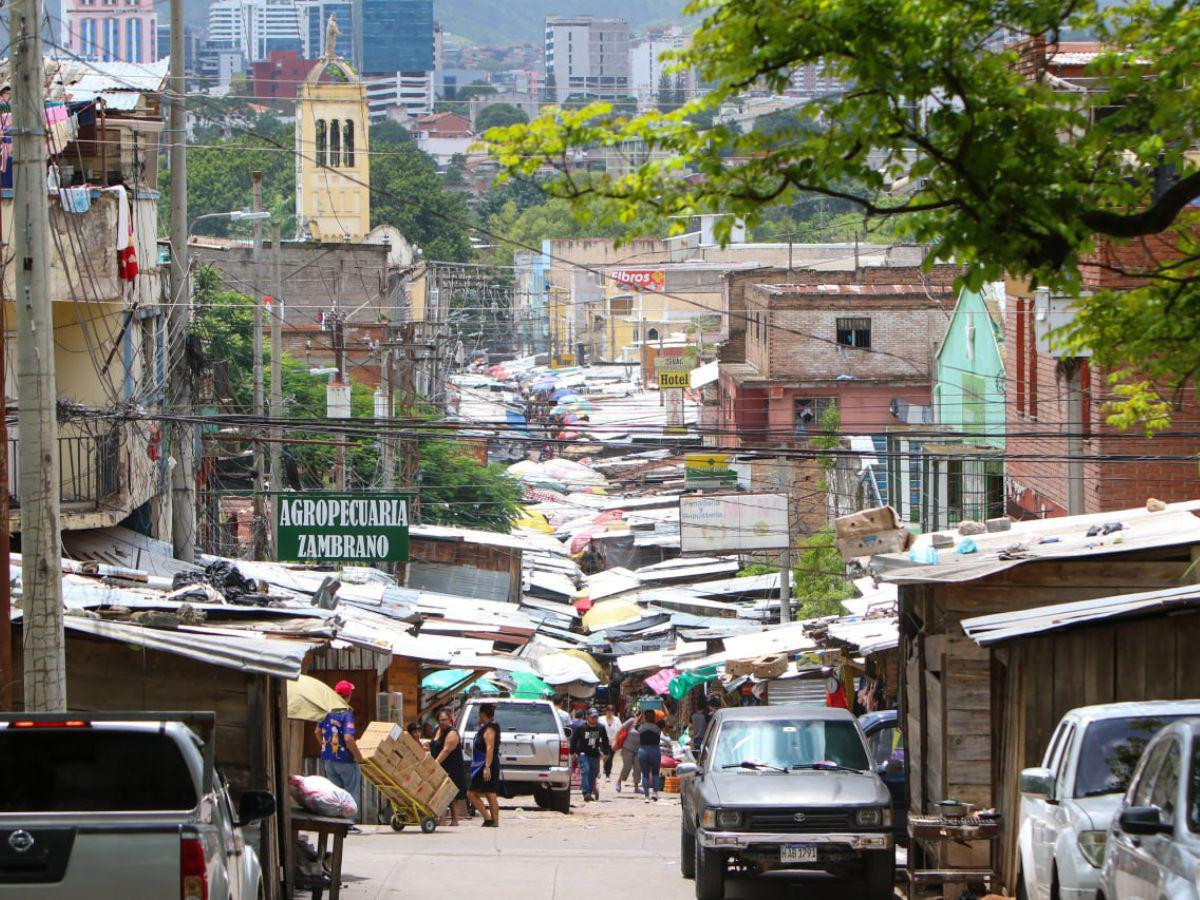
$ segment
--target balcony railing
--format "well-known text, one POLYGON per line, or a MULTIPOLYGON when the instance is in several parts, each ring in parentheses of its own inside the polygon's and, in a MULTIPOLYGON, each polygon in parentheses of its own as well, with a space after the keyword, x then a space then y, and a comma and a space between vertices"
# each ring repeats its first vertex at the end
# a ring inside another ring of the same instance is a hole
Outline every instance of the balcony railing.
MULTIPOLYGON (((66 512, 83 509, 99 509, 104 502, 121 491, 121 432, 117 427, 102 435, 82 435, 60 436, 58 440, 58 454, 60 485, 60 500, 66 512)), ((19 438, 10 438, 8 442, 8 488, 13 509, 19 508, 19 438)))

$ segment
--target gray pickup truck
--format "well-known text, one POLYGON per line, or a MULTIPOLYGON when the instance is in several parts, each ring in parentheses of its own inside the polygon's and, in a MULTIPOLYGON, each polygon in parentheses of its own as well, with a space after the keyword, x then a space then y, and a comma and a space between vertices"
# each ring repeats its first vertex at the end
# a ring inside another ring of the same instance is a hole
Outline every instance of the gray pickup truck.
POLYGON ((236 815, 213 758, 214 713, 186 713, 0 714, 0 898, 117 900, 132 897, 178 897, 182 900, 255 900, 264 894, 258 857, 247 843, 241 827, 274 814, 275 800, 268 791, 243 792, 236 815))
POLYGON ((893 897, 895 850, 891 827, 891 799, 887 788, 873 769, 861 728, 847 710, 784 704, 776 706, 720 710, 708 728, 696 762, 681 764, 681 870, 684 878, 694 878, 697 900, 722 900, 730 865, 749 875, 781 869, 820 870, 866 882, 861 897, 876 900, 893 897))

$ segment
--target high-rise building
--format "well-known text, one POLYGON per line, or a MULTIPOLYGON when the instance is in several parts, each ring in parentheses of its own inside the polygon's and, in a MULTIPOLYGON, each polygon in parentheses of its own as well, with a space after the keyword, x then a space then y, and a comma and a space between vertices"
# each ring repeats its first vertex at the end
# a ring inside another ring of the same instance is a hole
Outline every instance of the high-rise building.
POLYGON ((360 69, 364 75, 384 75, 398 73, 425 73, 434 71, 434 27, 433 0, 356 0, 360 7, 360 26, 357 31, 355 56, 360 62, 360 69))
POLYGON ((302 58, 317 59, 323 54, 327 26, 330 16, 335 16, 340 32, 336 40, 336 55, 358 65, 356 54, 356 37, 359 27, 358 0, 296 0, 300 25, 302 58))
POLYGON ((61 42, 67 53, 92 61, 118 61, 143 64, 158 60, 157 31, 157 12, 154 0, 123 0, 119 5, 113 0, 63 0, 61 11, 62 29, 61 42))
MULTIPOLYGON (((653 33, 633 42, 630 49, 630 91, 643 109, 655 106, 659 99, 658 94, 663 72, 672 68, 672 63, 667 57, 670 52, 681 50, 686 44, 687 39, 682 29, 677 27, 653 33)), ((691 81, 688 73, 669 72, 668 76, 675 86, 682 85, 684 97, 679 99, 686 99, 691 81)))
POLYGON ((561 104, 571 97, 588 100, 603 99, 609 100, 625 98, 631 95, 630 49, 630 29, 627 21, 620 19, 598 19, 588 16, 573 17, 547 17, 545 25, 545 49, 546 89, 552 88, 554 101, 561 104))
POLYGON ((250 0, 244 3, 247 40, 246 44, 247 58, 252 62, 268 60, 272 52, 283 51, 301 52, 302 47, 299 10, 291 0, 250 0))

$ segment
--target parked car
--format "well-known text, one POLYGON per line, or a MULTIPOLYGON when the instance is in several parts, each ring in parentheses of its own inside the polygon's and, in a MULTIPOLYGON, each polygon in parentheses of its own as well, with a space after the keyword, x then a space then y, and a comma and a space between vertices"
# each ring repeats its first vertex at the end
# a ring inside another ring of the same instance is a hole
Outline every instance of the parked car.
POLYGON ((847 710, 788 704, 753 708, 731 708, 718 711, 708 729, 695 764, 681 764, 676 771, 682 777, 681 868, 684 878, 694 878, 697 900, 722 900, 730 862, 759 874, 778 869, 820 870, 865 880, 867 900, 892 898, 895 864, 890 794, 872 765, 863 734, 855 718, 847 710))
POLYGON ((906 836, 908 799, 907 794, 907 773, 905 749, 898 711, 893 709, 867 713, 858 718, 867 742, 869 754, 876 771, 887 787, 892 799, 893 831, 901 842, 906 836))
POLYGON ((254 900, 263 894, 260 861, 242 829, 275 813, 275 800, 268 791, 246 791, 241 796, 236 815, 225 783, 214 764, 212 734, 216 719, 213 713, 186 714, 125 713, 109 714, 0 714, 0 897, 79 898, 114 900, 131 896, 254 900), (203 731, 203 740, 189 725, 203 731))
POLYGON ((1084 707, 1066 713, 1055 730, 1040 767, 1022 771, 1019 832, 1020 872, 1017 894, 1036 900, 1062 899, 1092 900, 1097 889, 1109 826, 1116 813, 1142 751, 1162 727, 1183 717, 1200 715, 1200 701, 1151 701, 1084 707))
POLYGON ((1160 731, 1146 747, 1109 832, 1098 897, 1102 900, 1122 898, 1156 900, 1200 900, 1200 718, 1179 720, 1160 731))
POLYGON ((497 709, 496 721, 501 731, 500 759, 503 782, 508 793, 515 794, 532 794, 538 806, 564 813, 570 813, 570 758, 568 728, 561 720, 559 710, 549 700, 525 699, 475 699, 468 700, 461 713, 459 729, 463 739, 463 751, 469 768, 472 744, 478 725, 478 707, 483 703, 494 703, 497 709))

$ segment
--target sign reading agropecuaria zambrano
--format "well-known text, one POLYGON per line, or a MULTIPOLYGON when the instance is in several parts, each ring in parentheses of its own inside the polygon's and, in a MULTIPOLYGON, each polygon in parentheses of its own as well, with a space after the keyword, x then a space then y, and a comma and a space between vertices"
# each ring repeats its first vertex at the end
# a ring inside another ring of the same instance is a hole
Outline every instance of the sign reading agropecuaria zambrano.
POLYGON ((321 492, 276 497, 276 517, 280 560, 312 562, 349 562, 360 563, 408 561, 408 540, 407 497, 391 494, 331 493, 321 492))

